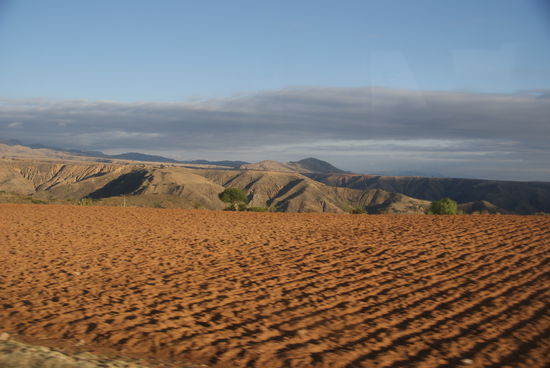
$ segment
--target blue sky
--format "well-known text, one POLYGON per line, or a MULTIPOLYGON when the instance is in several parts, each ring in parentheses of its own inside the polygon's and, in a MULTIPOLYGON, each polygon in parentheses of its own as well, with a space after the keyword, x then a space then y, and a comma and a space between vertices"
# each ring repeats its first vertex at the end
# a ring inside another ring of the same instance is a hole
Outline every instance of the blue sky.
POLYGON ((325 1, 321 0, 279 1, 168 1, 0 0, 0 79, 0 96, 23 98, 33 97, 85 99, 177 101, 196 97, 228 96, 237 93, 276 89, 292 86, 379 86, 423 90, 441 90, 509 93, 524 89, 544 88, 550 86, 550 14, 545 13, 544 1, 516 0, 432 1, 325 1))
POLYGON ((182 158, 277 159, 297 159, 314 154, 358 172, 412 169, 441 172, 445 175, 542 180, 550 180, 550 169, 544 163, 550 154, 548 130, 538 131, 535 137, 522 137, 522 125, 544 125, 550 86, 550 3, 545 0, 395 0, 331 1, 315 0, 244 1, 34 0, 0 0, 0 135, 25 141, 40 139, 41 143, 63 145, 71 144, 113 152, 136 150, 182 158), (203 126, 228 127, 227 132, 257 131, 256 144, 243 152, 233 147, 186 148, 189 133, 196 141, 211 140, 214 133, 198 130, 201 121, 203 126), (317 119, 319 107, 336 106, 325 112, 346 134, 316 129, 315 122, 302 119, 317 119), (94 101, 109 101, 127 113, 126 120, 101 104, 101 122, 84 116, 94 101), (484 139, 485 150, 469 161, 464 158, 474 139, 484 139), (456 166, 456 157, 433 164, 433 150, 460 155, 463 165, 456 166), (517 115, 516 125, 502 137, 499 120, 517 115), (392 91, 392 99, 403 98, 392 109, 375 102, 392 91), (494 161, 505 145, 513 159, 502 166, 494 161), (422 134, 407 138, 395 126, 416 127, 422 134), (500 107, 510 103, 507 97, 514 98, 516 109, 500 116, 500 107), (475 101, 489 98, 492 110, 477 110, 475 101), (422 146, 428 149, 413 162, 405 159, 422 146), (343 96, 364 95, 363 102, 346 103, 343 96), (473 120, 481 130, 469 130, 458 127, 473 120), (386 147, 386 159, 372 152, 372 147, 386 147), (534 111, 524 123, 521 113, 527 106, 534 111), (108 144, 104 138, 115 131, 120 139, 108 144), (538 150, 524 154, 530 141, 536 141, 538 150), (438 122, 451 111, 457 117, 445 123, 438 122), (35 138, 29 129, 39 124, 41 135, 35 138), (53 117, 40 120, 39 111, 50 111, 53 117), (179 103, 182 110, 167 108, 167 103, 179 103), (203 113, 186 121, 190 111, 203 113), (366 105, 377 106, 377 110, 360 110, 366 105), (397 108, 405 103, 407 116, 397 108), (214 119, 211 111, 223 111, 214 119), (532 171, 518 175, 519 168, 532 171), (432 142, 447 141, 446 147, 432 142), (271 104, 284 110, 272 111, 271 104), (82 100, 78 107, 70 100, 82 100), (497 136, 491 146, 487 140, 497 136), (175 131, 182 136, 174 141, 175 131), (170 143, 162 138, 172 135, 170 143), (364 132, 378 130, 372 136, 364 132))

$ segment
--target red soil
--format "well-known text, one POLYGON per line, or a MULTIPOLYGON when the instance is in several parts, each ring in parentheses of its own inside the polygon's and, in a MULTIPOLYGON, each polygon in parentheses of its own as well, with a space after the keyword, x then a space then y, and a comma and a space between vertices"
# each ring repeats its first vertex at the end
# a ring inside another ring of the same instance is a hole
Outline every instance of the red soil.
POLYGON ((355 215, 244 213, 185 210, 25 205, 0 205, 0 329, 29 340, 48 340, 67 345, 79 342, 92 351, 108 347, 124 354, 140 353, 146 357, 170 361, 189 360, 222 367, 542 367, 550 365, 550 264, 550 216, 487 216, 355 215))

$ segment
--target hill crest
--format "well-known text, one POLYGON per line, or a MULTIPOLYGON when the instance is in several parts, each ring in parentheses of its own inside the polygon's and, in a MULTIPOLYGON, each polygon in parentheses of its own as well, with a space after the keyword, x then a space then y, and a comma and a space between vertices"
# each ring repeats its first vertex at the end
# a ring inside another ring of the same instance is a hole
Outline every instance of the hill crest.
POLYGON ((271 160, 265 160, 255 163, 241 165, 238 169, 245 170, 269 171, 303 173, 317 173, 332 174, 345 173, 345 171, 337 168, 328 162, 311 157, 296 161, 291 161, 284 163, 271 160))

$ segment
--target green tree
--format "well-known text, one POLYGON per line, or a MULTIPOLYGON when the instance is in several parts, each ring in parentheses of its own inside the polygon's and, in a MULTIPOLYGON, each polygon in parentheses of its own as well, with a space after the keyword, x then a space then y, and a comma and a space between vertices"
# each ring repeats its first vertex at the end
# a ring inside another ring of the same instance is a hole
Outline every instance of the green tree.
POLYGON ((457 202, 449 198, 444 198, 437 201, 431 203, 431 206, 427 214, 448 215, 453 215, 458 214, 458 207, 457 202))
POLYGON ((224 202, 231 204, 231 209, 236 211, 245 209, 246 205, 249 201, 244 191, 240 188, 230 187, 232 188, 227 188, 219 194, 219 198, 224 202))

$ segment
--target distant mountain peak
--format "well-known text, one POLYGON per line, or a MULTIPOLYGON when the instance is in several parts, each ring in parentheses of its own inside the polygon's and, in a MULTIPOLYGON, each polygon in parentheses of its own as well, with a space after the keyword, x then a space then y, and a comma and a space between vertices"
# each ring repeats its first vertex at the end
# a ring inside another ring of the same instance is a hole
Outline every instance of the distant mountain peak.
POLYGON ((161 156, 146 154, 135 152, 129 152, 121 154, 113 155, 109 155, 110 158, 119 159, 139 161, 155 162, 178 163, 179 161, 161 156))
POLYGON ((311 172, 320 173, 344 173, 345 171, 337 168, 331 164, 325 161, 315 158, 310 157, 297 161, 292 161, 287 164, 291 164, 297 165, 302 168, 306 169, 311 172))
POLYGON ((240 166, 241 169, 249 170, 272 171, 288 172, 309 173, 345 173, 345 171, 339 169, 327 162, 311 157, 296 161, 292 161, 285 163, 283 163, 271 160, 266 160, 255 163, 240 166))
POLYGON ((297 161, 290 161, 293 162, 303 163, 306 162, 321 162, 326 163, 328 162, 312 157, 308 157, 297 161))
POLYGON ((10 139, 0 138, 0 144, 4 144, 10 146, 18 145, 22 145, 23 144, 19 141, 14 139, 10 139))

